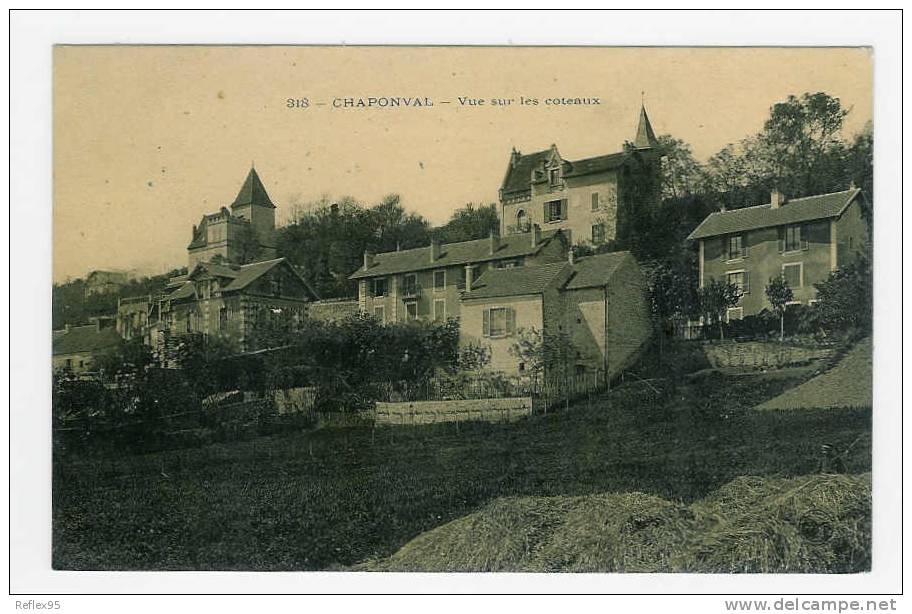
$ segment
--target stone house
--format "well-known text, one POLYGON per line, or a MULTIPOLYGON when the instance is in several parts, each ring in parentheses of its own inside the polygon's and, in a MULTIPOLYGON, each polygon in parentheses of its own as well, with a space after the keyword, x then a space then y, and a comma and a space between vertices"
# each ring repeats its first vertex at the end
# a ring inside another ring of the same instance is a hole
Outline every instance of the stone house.
POLYGON ((94 370, 94 363, 97 356, 103 352, 116 348, 122 340, 113 326, 110 318, 95 318, 93 324, 82 326, 67 326, 63 329, 52 332, 52 367, 54 371, 66 370, 76 374, 83 374, 94 370))
POLYGON ((645 280, 639 265, 629 252, 615 252, 573 259, 572 254, 563 262, 522 269, 496 269, 487 271, 462 295, 460 341, 461 346, 487 346, 491 352, 490 369, 512 376, 524 375, 527 366, 511 352, 523 331, 533 329, 540 332, 545 338, 562 335, 569 344, 570 354, 565 368, 574 375, 595 372, 616 374, 630 365, 652 335, 645 292, 645 280))
POLYGON ((363 265, 349 277, 359 282, 359 311, 378 317, 383 323, 417 320, 442 320, 460 317, 460 294, 474 279, 491 269, 531 268, 550 263, 565 261, 569 245, 562 231, 543 232, 535 226, 528 233, 502 236, 493 233, 485 239, 446 244, 435 241, 426 247, 376 254, 365 253, 363 265))
POLYGON ((642 106, 636 135, 632 143, 621 152, 573 161, 563 159, 555 144, 546 150, 525 154, 513 149, 499 193, 499 211, 501 234, 506 235, 526 231, 536 223, 544 230, 563 229, 573 244, 584 243, 601 244, 627 235, 633 212, 639 208, 658 209, 661 199, 660 187, 661 152, 646 111, 642 106))
POLYGON ((121 271, 114 271, 96 270, 89 273, 86 277, 84 285, 84 296, 89 297, 95 295, 113 294, 117 292, 129 282, 129 273, 121 271))
POLYGON ((254 260, 268 260, 276 257, 275 236, 275 207, 255 170, 251 168, 237 196, 229 208, 223 207, 216 213, 204 215, 198 225, 193 226, 191 242, 188 246, 189 264, 191 270, 197 263, 217 260, 240 264, 254 260))
POLYGON ((252 336, 259 324, 283 324, 293 327, 306 318, 309 303, 317 299, 317 295, 296 269, 284 257, 243 265, 200 262, 185 276, 172 280, 172 291, 161 300, 161 321, 159 326, 166 343, 175 337, 187 334, 220 335, 236 341, 240 350, 249 349, 252 336))
POLYGON ((862 207, 865 197, 860 189, 853 188, 845 191, 788 200, 780 192, 772 191, 770 203, 734 210, 711 213, 689 236, 696 243, 699 253, 699 288, 712 279, 724 279, 739 287, 742 294, 738 305, 728 310, 727 319, 738 319, 770 308, 765 289, 771 278, 783 275, 794 293, 794 304, 812 305, 815 301, 817 292, 814 284, 826 279, 831 272, 846 264, 863 252, 869 240, 867 226, 862 215, 862 207))

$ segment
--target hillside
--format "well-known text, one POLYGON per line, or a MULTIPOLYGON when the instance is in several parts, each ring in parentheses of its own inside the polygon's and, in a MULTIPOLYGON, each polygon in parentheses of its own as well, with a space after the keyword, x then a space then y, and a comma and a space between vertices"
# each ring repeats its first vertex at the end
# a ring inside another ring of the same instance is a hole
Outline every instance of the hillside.
MULTIPOLYGON (((524 526, 532 516, 540 519, 516 537, 530 543, 561 518, 563 505, 576 506, 580 524, 599 514, 575 497, 609 497, 611 502, 626 502, 633 524, 653 523, 651 513, 674 513, 741 476, 793 477, 817 472, 823 443, 844 451, 845 471, 858 475, 871 470, 869 409, 757 412, 753 407, 803 380, 748 374, 709 373, 688 378, 688 384, 627 383, 608 394, 572 405, 568 410, 536 415, 513 424, 464 423, 402 428, 332 428, 138 455, 56 451, 53 486, 53 561, 55 569, 227 569, 272 570, 336 569, 388 557, 421 534, 509 498, 529 499, 527 507, 503 512, 524 526)), ((502 553, 502 566, 515 559, 522 543, 502 553)), ((652 553, 643 551, 644 564, 657 564, 652 553)))
POLYGON ((871 339, 867 338, 858 343, 835 365, 825 372, 759 405, 757 409, 791 409, 847 407, 872 407, 872 346, 871 339))

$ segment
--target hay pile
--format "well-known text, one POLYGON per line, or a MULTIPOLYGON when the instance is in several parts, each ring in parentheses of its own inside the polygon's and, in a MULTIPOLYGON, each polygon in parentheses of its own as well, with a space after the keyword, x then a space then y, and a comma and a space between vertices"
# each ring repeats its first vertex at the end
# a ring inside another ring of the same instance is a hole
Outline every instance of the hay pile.
POLYGON ((702 500, 688 506, 643 493, 618 493, 573 497, 521 497, 496 499, 476 512, 420 535, 387 559, 365 562, 358 570, 448 572, 470 571, 533 572, 718 572, 811 573, 856 572, 870 569, 870 474, 856 476, 819 474, 790 479, 740 477, 702 500))

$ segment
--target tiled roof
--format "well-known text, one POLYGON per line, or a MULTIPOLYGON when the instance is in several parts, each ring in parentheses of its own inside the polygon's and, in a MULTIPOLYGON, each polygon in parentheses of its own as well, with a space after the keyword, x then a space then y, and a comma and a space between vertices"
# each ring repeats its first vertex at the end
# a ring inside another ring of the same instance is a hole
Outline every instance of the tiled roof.
POLYGON ((579 176, 601 172, 613 169, 622 166, 627 159, 628 155, 623 152, 605 155, 569 162, 566 166, 565 177, 579 176))
POLYGON ((241 266, 237 273, 237 275, 231 283, 223 289, 226 291, 231 291, 240 290, 248 286, 254 281, 270 270, 284 261, 284 257, 271 260, 253 263, 241 266))
POLYGON ((551 153, 550 149, 519 156, 517 156, 515 163, 511 162, 511 166, 503 182, 502 189, 505 194, 516 192, 527 191, 530 189, 531 178, 533 169, 542 168, 543 163, 547 162, 551 153))
POLYGON ((99 331, 96 325, 86 325, 88 326, 71 327, 68 331, 61 334, 54 332, 52 344, 52 354, 56 356, 79 353, 88 353, 115 346, 120 342, 120 337, 114 328, 105 328, 99 331))
POLYGON ((232 204, 232 208, 251 204, 266 207, 275 208, 275 207, 254 168, 251 169, 236 198, 232 204))
POLYGON ((423 270, 531 255, 538 252, 548 242, 557 238, 559 231, 541 232, 541 239, 536 246, 532 246, 531 233, 507 235, 499 238, 499 247, 493 255, 490 251, 490 238, 441 245, 439 258, 432 262, 430 258, 430 246, 394 252, 381 253, 374 256, 374 264, 368 269, 361 268, 351 275, 349 279, 356 279, 423 270))
MULTIPOLYGON (((224 264, 213 262, 200 262, 194 270, 200 268, 205 270, 210 274, 217 277, 224 277, 235 278, 239 275, 241 267, 234 267, 224 264)), ((191 272, 191 277, 194 272, 191 272)))
POLYGON ((482 274, 473 285, 471 292, 467 292, 462 295, 462 299, 494 298, 498 297, 537 294, 542 292, 558 278, 563 275, 569 275, 572 267, 568 262, 559 262, 550 264, 499 269, 491 269, 482 274))
POLYGON ((634 146, 640 149, 656 147, 658 143, 644 106, 641 106, 641 110, 639 120, 636 136, 634 142, 634 146))
POLYGON ((687 237, 692 240, 721 235, 803 222, 840 216, 852 201, 862 192, 858 188, 845 191, 788 200, 775 210, 768 204, 721 212, 712 213, 687 237))
MULTIPOLYGON (((256 262, 233 268, 226 265, 213 263, 201 263, 197 266, 230 274, 220 275, 226 277, 234 277, 229 284, 223 287, 222 292, 230 292, 242 290, 266 273, 287 260, 284 257, 271 260, 256 262)), ((176 300, 194 297, 196 292, 193 282, 186 281, 178 288, 165 298, 169 300, 176 300)), ((304 285, 314 298, 319 298, 316 292, 292 265, 291 271, 299 277, 304 285)))
POLYGON ((574 274, 564 288, 569 290, 593 287, 601 287, 607 283, 621 264, 628 260, 632 260, 633 256, 627 251, 621 251, 594 255, 580 258, 574 265, 574 274))

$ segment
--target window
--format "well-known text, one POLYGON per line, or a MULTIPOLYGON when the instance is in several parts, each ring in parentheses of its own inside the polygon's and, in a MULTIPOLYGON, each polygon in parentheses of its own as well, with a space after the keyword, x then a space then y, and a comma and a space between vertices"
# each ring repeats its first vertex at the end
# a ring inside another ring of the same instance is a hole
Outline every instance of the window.
POLYGON ((749 276, 749 272, 745 271, 733 271, 727 273, 727 282, 736 286, 739 290, 741 294, 748 294, 750 291, 749 276))
POLYGON ((521 208, 516 215, 516 228, 518 232, 525 232, 529 230, 529 222, 527 218, 526 212, 521 208))
POLYGON ((446 284, 446 270, 436 270, 433 275, 434 291, 444 291, 446 284))
POLYGON ((552 222, 559 221, 564 218, 564 208, 563 201, 559 200, 545 202, 545 222, 552 222))
POLYGON ((438 322, 442 322, 446 320, 446 303, 445 299, 435 299, 433 303, 434 316, 434 320, 438 322))
POLYGON ((600 202, 598 193, 591 193, 591 210, 594 211, 600 209, 600 202))
POLYGON ((799 251, 804 249, 808 249, 807 230, 800 225, 791 225, 784 227, 780 227, 779 234, 779 246, 780 252, 786 252, 799 251))
POLYGON ((521 258, 516 259, 497 261, 494 267, 500 269, 522 267, 524 264, 524 260, 521 258))
POLYGON ((794 263, 792 264, 787 264, 783 265, 782 270, 783 276, 790 288, 798 288, 803 286, 803 263, 794 263))
POLYGON ((413 321, 418 319, 418 306, 417 301, 413 301, 405 303, 406 311, 406 316, 407 320, 413 321))
POLYGON ((512 308, 504 307, 486 309, 483 314, 483 336, 488 337, 502 337, 510 335, 515 332, 515 313, 512 308))
POLYGON ((375 306, 373 310, 373 314, 376 319, 380 321, 381 324, 385 324, 385 307, 381 305, 382 306, 375 306))
POLYGON ((388 291, 388 278, 376 278, 371 281, 371 292, 372 296, 377 297, 382 297, 387 295, 388 291))
POLYGON ((559 170, 558 168, 549 169, 549 182, 551 186, 555 186, 559 184, 560 179, 559 170))
POLYGON ((727 260, 736 260, 744 258, 746 255, 746 247, 744 237, 744 235, 730 235, 728 239, 727 260))
POLYGON ((602 222, 598 224, 592 225, 592 242, 598 244, 605 243, 605 226, 602 222))
POLYGON ((743 307, 735 307, 727 309, 726 314, 726 322, 733 320, 739 320, 743 318, 743 307))
POLYGON ((407 296, 416 295, 418 291, 417 274, 406 274, 403 278, 403 294, 407 296))

